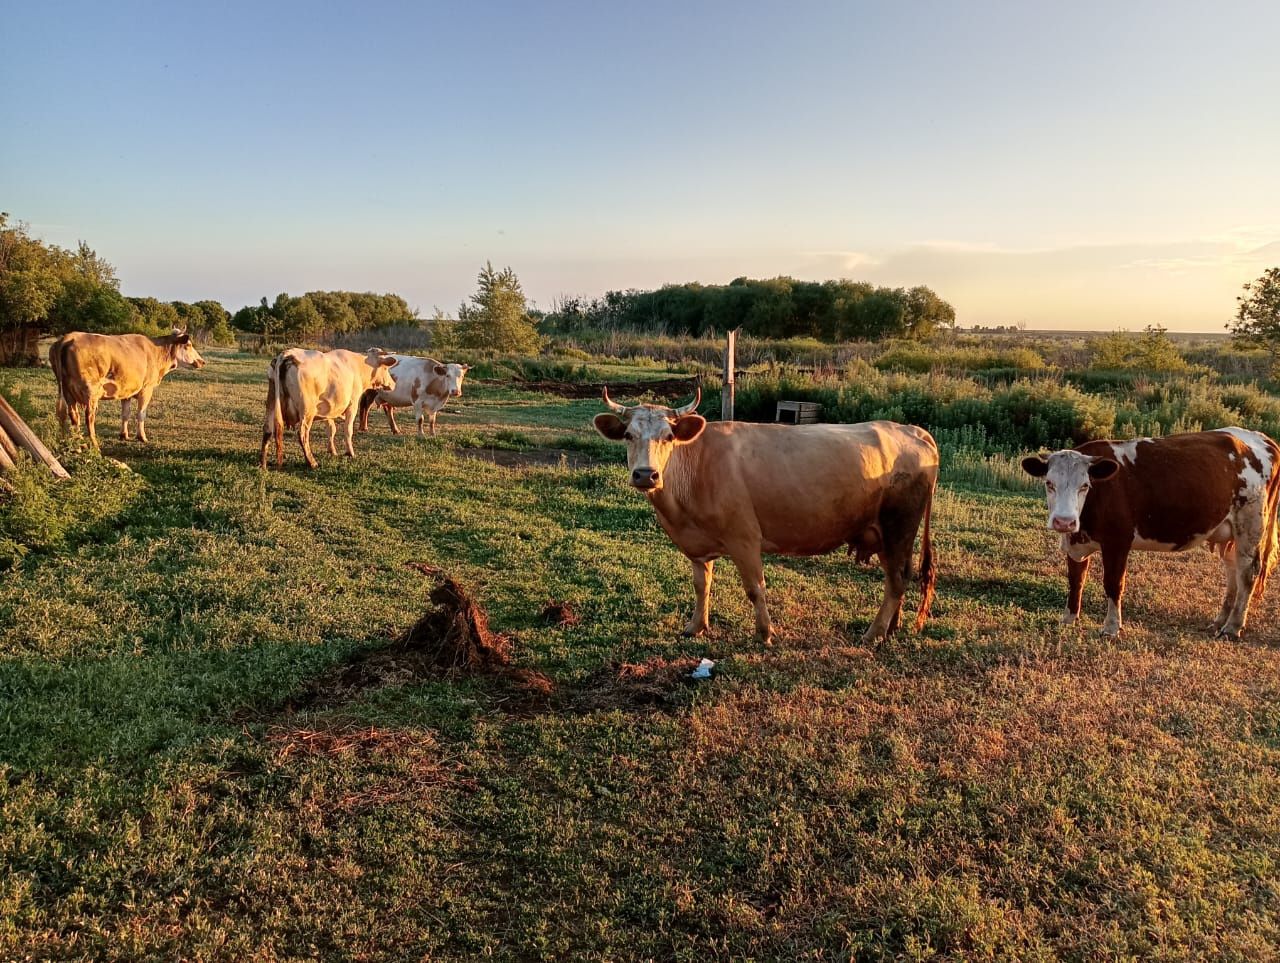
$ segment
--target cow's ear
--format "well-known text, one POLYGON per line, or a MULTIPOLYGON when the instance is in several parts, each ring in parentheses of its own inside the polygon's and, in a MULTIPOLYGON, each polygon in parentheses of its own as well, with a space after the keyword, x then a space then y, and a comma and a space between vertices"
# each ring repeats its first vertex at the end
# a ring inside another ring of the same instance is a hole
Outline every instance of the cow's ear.
POLYGON ((1036 477, 1043 477, 1047 474, 1048 468, 1048 462, 1043 456, 1039 455, 1025 457, 1021 463, 1023 469, 1030 475, 1036 477))
POLYGON ((393 367, 399 364, 399 359, 393 355, 385 355, 380 358, 380 364, 387 367, 393 367))
POLYGON ((698 438, 705 428, 707 423, 705 418, 696 414, 690 414, 681 417, 674 423, 672 431, 676 439, 681 442, 690 442, 698 438))
POLYGON ((190 343, 190 334, 182 333, 180 334, 175 334, 174 343, 178 345, 184 345, 190 343))
POLYGON ((1100 458, 1091 463, 1088 468, 1088 473, 1092 481, 1105 481, 1114 477, 1119 470, 1119 465, 1116 461, 1106 458, 1100 458))
POLYGON ((611 440, 622 440, 626 431, 626 425, 616 415, 609 413, 599 413, 593 419, 594 428, 603 436, 611 440))
POLYGON ((472 366, 468 364, 464 364, 460 366, 464 372, 466 372, 470 370, 472 366))
POLYGON ((438 364, 434 368, 435 374, 439 376, 443 376, 447 374, 447 369, 444 365, 438 364))

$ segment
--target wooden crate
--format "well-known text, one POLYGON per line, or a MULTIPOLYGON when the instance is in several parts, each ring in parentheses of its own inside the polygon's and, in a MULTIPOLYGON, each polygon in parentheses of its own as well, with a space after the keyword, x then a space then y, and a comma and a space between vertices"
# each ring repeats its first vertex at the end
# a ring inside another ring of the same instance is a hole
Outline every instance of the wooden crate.
POLYGON ((776 421, 780 423, 801 424, 808 424, 817 423, 821 405, 813 402, 795 401, 784 400, 777 402, 776 421))

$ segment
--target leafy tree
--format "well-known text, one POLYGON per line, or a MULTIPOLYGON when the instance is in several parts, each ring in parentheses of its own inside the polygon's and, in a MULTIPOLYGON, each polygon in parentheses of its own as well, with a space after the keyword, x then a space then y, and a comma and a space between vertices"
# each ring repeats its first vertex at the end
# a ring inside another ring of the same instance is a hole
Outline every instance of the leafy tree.
POLYGON ((10 225, 8 213, 0 213, 0 364, 35 363, 37 340, 47 317, 62 290, 62 275, 57 255, 39 241, 30 237, 25 224, 18 222, 10 225))
POLYGON ((490 349, 521 353, 537 352, 541 340, 529 313, 527 303, 518 278, 509 266, 497 272, 488 261, 478 276, 478 290, 470 297, 470 304, 463 303, 458 311, 457 340, 460 347, 490 349))
POLYGON ((143 333, 153 336, 159 336, 171 333, 174 328, 182 326, 182 320, 177 310, 172 303, 162 302, 152 297, 133 297, 127 299, 133 306, 137 313, 137 328, 143 333))
POLYGON ((1256 280, 1245 284, 1243 288, 1244 293, 1237 298, 1238 306, 1236 317, 1229 327, 1238 345, 1265 348, 1270 355, 1273 377, 1280 376, 1280 268, 1272 267, 1256 280))
POLYGON ((229 344, 234 342, 234 334, 230 325, 231 316, 221 303, 215 300, 202 300, 194 303, 192 307, 200 310, 203 315, 203 323, 198 326, 203 338, 215 344, 229 344))

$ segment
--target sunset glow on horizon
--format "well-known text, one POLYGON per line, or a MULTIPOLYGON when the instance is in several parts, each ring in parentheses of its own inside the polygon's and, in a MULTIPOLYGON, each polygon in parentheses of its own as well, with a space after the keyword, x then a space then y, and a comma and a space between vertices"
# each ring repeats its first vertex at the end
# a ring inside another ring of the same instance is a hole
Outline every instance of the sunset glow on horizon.
POLYGON ((7 4, 0 123, 9 135, 0 166, 0 206, 52 244, 88 242, 117 267, 125 294, 189 300, 214 297, 232 308, 280 293, 325 289, 398 291, 422 312, 457 309, 484 261, 511 266, 540 308, 561 297, 690 281, 725 283, 736 277, 848 278, 895 286, 927 285, 955 306, 960 325, 1026 324, 1029 328, 1223 331, 1243 285, 1280 261, 1280 132, 1274 101, 1280 86, 1280 4, 1024 4, 797 4, 386 4, 322 10, 305 3, 185 5, 7 4))

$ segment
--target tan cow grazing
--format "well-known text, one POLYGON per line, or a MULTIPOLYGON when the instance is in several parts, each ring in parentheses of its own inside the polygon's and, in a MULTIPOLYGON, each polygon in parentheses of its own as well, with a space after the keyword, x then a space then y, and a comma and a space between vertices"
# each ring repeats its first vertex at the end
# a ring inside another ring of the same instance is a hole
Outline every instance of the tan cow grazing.
POLYGON ((325 419, 329 428, 329 452, 336 456, 336 419, 345 420, 346 456, 354 457, 353 436, 361 397, 368 389, 393 387, 390 368, 397 364, 395 357, 380 349, 371 348, 364 354, 338 349, 326 352, 300 349, 291 349, 281 353, 269 364, 268 391, 260 457, 260 466, 266 468, 268 444, 274 437, 278 467, 283 465, 283 433, 285 428, 297 427, 299 442, 309 468, 319 467, 310 447, 310 431, 315 418, 325 419))
POLYGON ((1211 431, 1125 441, 1092 441, 1072 449, 1023 459, 1023 469, 1045 481, 1050 529, 1061 534, 1061 546, 1067 557, 1068 598, 1062 624, 1072 624, 1080 614, 1082 594, 1093 553, 1101 552, 1108 610, 1101 634, 1114 637, 1122 631, 1122 604, 1130 550, 1177 552, 1203 545, 1222 556, 1226 586, 1225 598, 1210 630, 1219 637, 1237 639, 1245 627, 1251 600, 1261 595, 1277 560, 1277 509, 1280 505, 1280 446, 1264 434, 1233 427, 1211 431))
POLYGON ((88 435, 95 448, 99 447, 96 435, 96 412, 100 399, 119 399, 121 403, 120 439, 129 440, 130 402, 137 401, 137 435, 140 442, 148 442, 145 426, 147 412, 154 390, 166 375, 177 368, 199 369, 206 365, 186 332, 175 328, 172 334, 154 339, 141 334, 107 335, 73 331, 58 339, 50 348, 49 358, 58 386, 56 408, 59 421, 65 432, 69 418, 72 425, 79 427, 79 409, 84 408, 88 435))
POLYGON ((923 592, 915 624, 919 631, 927 617, 936 581, 929 522, 939 463, 938 447, 926 430, 885 421, 843 425, 830 424, 795 426, 730 422, 709 423, 694 412, 701 395, 681 409, 648 404, 628 407, 610 401, 606 389, 603 399, 613 412, 596 415, 593 423, 603 437, 626 441, 631 485, 645 493, 666 533, 692 564, 696 607, 685 634, 699 636, 709 628, 709 597, 715 559, 729 556, 755 609, 756 638, 769 645, 774 633, 767 606, 761 553, 806 556, 824 554, 845 546, 862 561, 879 554, 885 574, 885 597, 862 639, 866 645, 890 637, 897 628, 906 587, 911 576, 913 547, 923 519, 920 575, 923 592))

